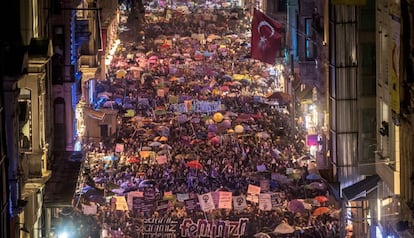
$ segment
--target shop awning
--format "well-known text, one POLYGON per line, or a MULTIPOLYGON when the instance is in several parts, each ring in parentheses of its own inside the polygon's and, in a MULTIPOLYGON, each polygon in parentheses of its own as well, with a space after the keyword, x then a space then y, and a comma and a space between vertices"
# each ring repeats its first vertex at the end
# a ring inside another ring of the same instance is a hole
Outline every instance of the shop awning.
POLYGON ((105 116, 105 112, 93 110, 94 109, 86 109, 88 108, 84 109, 84 111, 85 115, 86 115, 95 119, 99 120, 103 120, 105 116))
POLYGON ((45 189, 44 203, 46 207, 72 207, 72 203, 75 192, 78 179, 81 168, 81 162, 77 161, 70 161, 69 159, 73 153, 69 151, 67 152, 54 152, 55 158, 52 165, 53 169, 52 176, 46 184, 45 189))
POLYGON ((42 38, 31 38, 30 43, 28 50, 29 59, 30 58, 48 58, 52 56, 53 54, 53 52, 52 43, 50 39, 42 38))
POLYGON ((364 179, 352 185, 342 189, 342 191, 343 197, 349 201, 352 201, 360 198, 367 197, 368 194, 376 189, 381 178, 377 175, 371 175, 373 176, 368 176, 364 179))

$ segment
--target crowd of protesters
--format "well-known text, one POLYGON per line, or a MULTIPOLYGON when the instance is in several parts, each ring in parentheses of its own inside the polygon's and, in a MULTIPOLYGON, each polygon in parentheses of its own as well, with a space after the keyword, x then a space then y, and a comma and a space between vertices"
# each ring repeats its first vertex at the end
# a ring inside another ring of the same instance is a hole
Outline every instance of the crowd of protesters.
MULTIPOLYGON (((272 98, 268 96, 281 88, 279 76, 274 74, 267 65, 249 58, 249 40, 244 33, 250 28, 249 10, 238 8, 215 8, 201 10, 194 7, 175 8, 158 3, 156 8, 146 13, 145 26, 131 42, 123 42, 107 74, 107 78, 99 81, 96 87, 97 94, 105 92, 106 98, 93 106, 97 109, 104 106, 105 101, 113 101, 109 107, 119 111, 119 116, 123 119, 114 137, 103 141, 83 141, 84 149, 87 153, 82 177, 84 185, 104 194, 85 192, 78 197, 75 204, 80 209, 85 205, 96 204, 98 209, 93 216, 102 228, 104 237, 253 237, 259 233, 266 237, 340 237, 339 221, 335 202, 331 201, 327 184, 320 176, 305 143, 306 130, 288 111, 296 102, 291 98, 272 98), (248 185, 262 186, 262 192, 278 193, 279 205, 269 210, 261 208, 257 202, 247 201, 247 206, 240 209, 224 209, 220 208, 204 211, 198 206, 190 209, 178 198, 177 194, 186 194, 189 199, 197 199, 197 195, 220 191, 231 192, 233 197, 248 196, 248 185), (153 205, 159 200, 168 200, 168 207, 158 210, 156 205, 149 209, 116 209, 116 202, 111 197, 115 195, 127 197, 129 192, 142 190, 142 183, 148 181, 156 194, 153 205), (247 221, 243 234, 231 233, 220 236, 211 232, 191 232, 182 228, 186 218, 192 221, 207 220, 212 224, 219 221, 247 221), (177 225, 173 229, 177 233, 149 230, 148 224, 151 219, 177 225), (171 106, 195 101, 210 102, 196 110, 188 106, 184 111, 171 106), (279 224, 287 224, 293 231, 279 232, 275 230, 279 224), (305 209, 290 207, 291 200, 302 201, 305 209), (315 214, 315 209, 325 207, 327 212, 315 214), (124 117, 128 110, 133 110, 133 117, 124 117), (198 162, 198 166, 188 166, 190 161, 198 162), (116 73, 123 69, 127 73, 121 76, 116 73), (269 181, 268 187, 261 185, 262 181, 269 181), (245 77, 235 80, 235 74, 245 77), (314 198, 319 197, 329 198, 322 201, 314 198), (215 107, 213 102, 219 102, 219 109, 215 107), (207 38, 213 34, 216 38, 207 38)), ((136 9, 131 9, 130 13, 133 17, 136 9)))

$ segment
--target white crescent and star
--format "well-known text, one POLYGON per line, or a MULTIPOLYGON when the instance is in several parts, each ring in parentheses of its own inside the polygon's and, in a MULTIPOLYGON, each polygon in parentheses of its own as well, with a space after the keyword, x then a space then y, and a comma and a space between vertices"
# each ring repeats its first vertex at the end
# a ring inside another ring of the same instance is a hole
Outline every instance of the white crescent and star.
POLYGON ((270 38, 275 34, 275 30, 274 28, 269 22, 265 21, 260 21, 262 22, 259 22, 257 29, 259 36, 260 36, 259 43, 260 48, 265 48, 265 47, 267 43, 268 38, 270 38), (271 33, 269 36, 265 36, 262 32, 262 28, 265 27, 266 27, 270 29, 271 33))

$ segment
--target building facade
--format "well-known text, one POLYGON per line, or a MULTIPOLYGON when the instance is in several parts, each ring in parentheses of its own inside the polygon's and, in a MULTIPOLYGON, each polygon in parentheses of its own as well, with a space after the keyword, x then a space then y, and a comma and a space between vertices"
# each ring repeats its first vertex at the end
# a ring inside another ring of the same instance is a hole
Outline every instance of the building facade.
POLYGON ((51 174, 49 163, 52 157, 49 147, 53 145, 51 121, 51 109, 50 105, 51 91, 51 42, 49 37, 50 29, 50 22, 48 17, 49 1, 45 0, 33 1, 22 0, 5 3, 7 11, 12 11, 12 15, 4 14, 13 19, 1 19, 7 33, 2 38, 1 72, 2 84, 2 98, 5 102, 2 112, 3 125, 2 134, 5 138, 5 145, 2 149, 2 166, 3 170, 7 169, 7 173, 2 173, 3 184, 2 188, 8 192, 2 192, 2 237, 22 237, 42 231, 42 201, 45 185, 51 174))
POLYGON ((379 184, 377 200, 378 208, 376 215, 377 224, 376 229, 385 236, 392 235, 399 237, 413 237, 414 232, 409 228, 413 221, 414 200, 413 193, 414 170, 413 157, 414 134, 413 121, 413 84, 414 80, 413 67, 413 17, 414 1, 387 1, 376 1, 376 25, 377 83, 376 87, 377 93, 377 126, 376 171, 382 180, 379 184))
POLYGON ((105 61, 109 56, 110 49, 115 41, 119 18, 118 7, 118 1, 92 1, 88 0, 74 1, 67 0, 61 1, 53 6, 53 24, 52 26, 54 47, 53 68, 54 72, 53 79, 53 99, 55 135, 57 146, 63 150, 72 151, 80 149, 81 139, 86 132, 85 116, 83 108, 88 107, 93 101, 94 83, 98 80, 105 77, 106 67, 105 61))
POLYGON ((306 130, 307 137, 306 144, 309 148, 309 152, 316 160, 321 174, 327 179, 331 180, 333 176, 332 171, 332 165, 326 158, 329 140, 328 125, 328 91, 327 86, 328 66, 327 62, 328 50, 327 44, 328 28, 328 20, 326 12, 328 1, 314 0, 291 0, 287 2, 287 23, 288 27, 287 36, 288 47, 286 51, 286 58, 289 63, 292 86, 292 93, 299 104, 298 108, 301 113, 297 115, 297 119, 302 130, 306 130), (317 143, 311 143, 311 138, 317 138, 317 143))
POLYGON ((412 69, 412 1, 343 1, 291 0, 286 2, 287 20, 287 59, 291 66, 293 92, 300 103, 308 134, 316 133, 321 138, 315 156, 321 174, 333 185, 332 190, 343 205, 342 230, 345 236, 350 229, 356 237, 377 237, 380 233, 385 236, 407 222, 411 224, 411 216, 408 207, 402 204, 413 205, 412 190, 413 179, 412 160, 413 130, 411 125, 412 119, 412 69))
POLYGON ((329 21, 329 77, 328 81, 329 87, 330 142, 331 159, 334 166, 334 177, 339 185, 340 198, 342 199, 342 230, 344 233, 351 230, 356 237, 369 237, 373 234, 369 231, 370 217, 374 211, 375 205, 376 190, 379 179, 375 172, 376 128, 376 103, 375 24, 375 1, 332 1, 328 7, 329 21))
POLYGON ((52 175, 51 166, 55 151, 73 150, 79 128, 76 116, 77 105, 81 100, 83 86, 88 79, 95 78, 99 68, 101 57, 101 9, 96 1, 54 1, 44 0, 32 1, 22 0, 6 2, 6 9, 13 14, 3 14, 2 22, 7 34, 1 37, 1 75, 2 81, 1 100, 8 102, 1 105, 1 155, 0 164, 2 178, 1 221, 1 237, 49 237, 52 231, 51 214, 56 214, 44 204, 46 186, 52 175))
MULTIPOLYGON (((9 224, 10 219, 9 206, 9 191, 8 186, 9 188, 8 175, 8 169, 7 171, 8 164, 6 161, 7 156, 6 147, 4 119, 5 119, 3 98, 1 95, 0 100, 0 126, 1 124, 0 131, 0 170, 0 174, 2 174, 1 179, 1 191, 0 191, 2 195, 0 201, 1 206, 0 227, 0 236, 5 237, 9 236, 10 229, 9 224)), ((3 86, 4 85, 0 84, 0 91, 3 92, 3 86)), ((3 78, 3 70, 0 74, 3 78)))
POLYGON ((96 47, 90 47, 89 50, 94 50, 99 54, 98 61, 99 68, 94 68, 89 65, 83 66, 80 71, 84 72, 82 79, 82 101, 77 105, 78 131, 77 142, 83 142, 86 140, 95 141, 100 141, 116 133, 117 123, 116 111, 105 110, 96 108, 97 98, 96 90, 95 86, 99 80, 105 80, 109 71, 113 56, 117 50, 120 42, 118 38, 118 28, 120 20, 120 13, 118 3, 116 0, 110 1, 101 1, 98 8, 102 9, 97 20, 100 22, 99 35, 101 40, 98 48, 96 47))
POLYGON ((81 62, 87 62, 96 67, 97 59, 95 60, 92 54, 85 57, 81 58, 81 53, 84 48, 89 49, 85 45, 89 46, 88 43, 91 36, 91 29, 97 21, 89 21, 89 16, 97 18, 99 10, 96 5, 89 4, 87 1, 74 1, 67 0, 63 1, 54 1, 52 8, 52 34, 54 54, 53 59, 53 102, 55 134, 57 145, 61 150, 73 151, 77 135, 76 105, 81 101, 82 79, 81 62))
POLYGON ((343 205, 342 224, 344 235, 350 232, 357 237, 412 237, 412 232, 409 228, 412 223, 412 213, 408 207, 412 202, 413 185, 410 179, 413 171, 412 156, 413 135, 412 120, 412 65, 412 25, 412 1, 373 1, 331 1, 328 7, 329 21, 329 79, 330 151, 331 158, 334 165, 334 177, 339 185, 340 197, 343 205))
POLYGON ((55 144, 53 149, 60 160, 55 162, 54 169, 58 172, 53 174, 47 186, 43 212, 44 222, 44 234, 48 237, 54 237, 59 235, 61 225, 59 221, 63 220, 72 213, 73 199, 76 192, 76 181, 80 168, 78 163, 68 161, 71 152, 82 150, 82 139, 88 130, 88 113, 89 103, 94 95, 89 93, 94 90, 93 83, 100 79, 102 73, 105 69, 102 63, 105 58, 104 50, 107 39, 102 32, 104 28, 103 19, 107 17, 115 18, 117 7, 117 1, 73 0, 65 0, 63 1, 53 1, 51 8, 51 35, 54 53, 52 57, 52 89, 53 93, 51 103, 53 112, 53 120, 55 144), (108 11, 112 13, 108 17, 108 11))

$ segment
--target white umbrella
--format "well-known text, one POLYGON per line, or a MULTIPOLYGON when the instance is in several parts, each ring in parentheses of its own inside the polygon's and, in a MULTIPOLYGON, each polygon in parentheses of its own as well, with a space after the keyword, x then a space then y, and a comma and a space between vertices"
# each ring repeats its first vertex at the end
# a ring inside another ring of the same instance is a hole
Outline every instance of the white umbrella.
POLYGON ((156 185, 156 181, 155 180, 147 179, 149 180, 144 180, 140 182, 138 186, 139 188, 150 187, 154 187, 156 185))
POLYGON ((303 199, 297 199, 303 203, 305 209, 307 210, 311 210, 313 208, 312 205, 313 204, 308 203, 303 199))
POLYGON ((123 182, 120 186, 122 188, 127 188, 129 186, 129 182, 127 181, 123 182))
POLYGON ((283 222, 277 226, 274 230, 273 233, 280 234, 290 234, 294 232, 295 230, 294 228, 287 223, 285 222, 283 222))
POLYGON ((100 98, 104 98, 109 99, 112 95, 112 93, 106 92, 100 92, 102 93, 98 93, 97 97, 100 98))
POLYGON ((117 103, 114 101, 106 101, 103 105, 103 107, 112 107, 117 103))
POLYGON ((148 144, 150 145, 148 146, 153 147, 157 147, 162 145, 162 143, 155 141, 148 144))
POLYGON ((265 132, 258 132, 254 135, 258 138, 267 139, 271 137, 269 133, 265 132))
POLYGON ((167 144, 164 144, 160 145, 160 148, 166 150, 170 150, 173 148, 169 145, 167 144))
POLYGON ((255 234, 254 237, 257 238, 270 238, 272 237, 267 234, 262 232, 259 233, 255 234))
POLYGON ((121 188, 117 189, 113 189, 111 190, 112 192, 117 194, 118 195, 123 195, 123 194, 125 190, 121 188))
POLYGON ((304 154, 306 155, 303 155, 296 159, 299 161, 300 160, 313 160, 313 156, 309 154, 304 154))
POLYGON ((169 151, 167 150, 161 150, 157 152, 157 155, 168 155, 169 153, 169 151))
POLYGON ((262 81, 258 81, 257 84, 258 85, 262 87, 266 87, 269 85, 267 83, 262 81))

